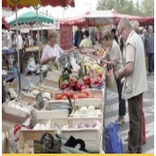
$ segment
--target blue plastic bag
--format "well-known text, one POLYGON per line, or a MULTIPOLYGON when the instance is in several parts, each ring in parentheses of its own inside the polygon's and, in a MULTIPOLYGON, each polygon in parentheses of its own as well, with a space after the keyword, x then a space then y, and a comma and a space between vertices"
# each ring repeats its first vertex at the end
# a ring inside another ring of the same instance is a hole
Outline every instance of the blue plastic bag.
POLYGON ((120 129, 119 131, 119 126, 117 121, 116 120, 113 124, 112 121, 105 129, 104 133, 105 147, 105 153, 123 153, 123 149, 122 142, 119 135, 120 129))

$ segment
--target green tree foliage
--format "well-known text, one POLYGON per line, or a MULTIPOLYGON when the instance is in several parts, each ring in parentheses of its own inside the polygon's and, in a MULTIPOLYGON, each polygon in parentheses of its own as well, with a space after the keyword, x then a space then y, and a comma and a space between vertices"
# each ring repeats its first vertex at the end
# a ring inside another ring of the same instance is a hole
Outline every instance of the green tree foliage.
POLYGON ((97 6, 97 10, 109 10, 113 9, 117 11, 119 13, 127 14, 131 15, 146 16, 154 16, 154 0, 134 0, 136 1, 132 0, 99 0, 97 6))
POLYGON ((154 16, 154 0, 142 0, 142 7, 144 15, 149 16, 154 16))

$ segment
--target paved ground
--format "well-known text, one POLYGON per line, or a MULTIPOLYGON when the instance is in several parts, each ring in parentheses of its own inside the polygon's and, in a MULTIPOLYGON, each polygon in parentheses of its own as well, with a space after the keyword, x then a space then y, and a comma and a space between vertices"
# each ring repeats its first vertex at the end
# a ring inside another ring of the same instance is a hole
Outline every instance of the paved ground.
MULTIPOLYGON (((148 90, 144 95, 144 108, 146 124, 146 134, 147 140, 145 145, 143 145, 143 153, 153 154, 154 152, 154 76, 148 76, 148 85, 149 89, 148 90)), ((107 98, 105 108, 105 125, 107 125, 111 122, 113 122, 117 119, 118 115, 118 97, 117 92, 115 87, 113 90, 108 90, 107 93, 107 98)), ((127 137, 128 132, 129 128, 129 122, 128 114, 126 114, 126 123, 124 124, 120 127, 121 133, 121 140, 122 138, 124 152, 128 151, 127 150, 127 142, 125 142, 125 140, 127 137)), ((39 81, 39 76, 33 75, 29 76, 21 75, 22 88, 23 87, 28 87, 29 85, 27 78, 30 79, 33 83, 35 86, 39 81)))

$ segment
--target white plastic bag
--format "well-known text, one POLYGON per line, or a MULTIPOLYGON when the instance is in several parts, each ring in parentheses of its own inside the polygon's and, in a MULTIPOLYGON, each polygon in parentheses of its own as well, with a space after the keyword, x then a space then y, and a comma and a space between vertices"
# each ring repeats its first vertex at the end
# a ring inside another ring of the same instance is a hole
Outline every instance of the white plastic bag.
POLYGON ((75 58, 74 58, 73 54, 70 55, 70 59, 71 61, 70 62, 72 67, 74 71, 77 71, 81 68, 80 67, 76 62, 75 58))

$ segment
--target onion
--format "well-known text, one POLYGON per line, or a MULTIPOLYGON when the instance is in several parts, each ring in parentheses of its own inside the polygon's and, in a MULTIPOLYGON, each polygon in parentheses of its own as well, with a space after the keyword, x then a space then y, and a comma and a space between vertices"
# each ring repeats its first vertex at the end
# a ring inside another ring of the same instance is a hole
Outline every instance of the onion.
POLYGON ((95 107, 93 106, 89 106, 88 108, 88 112, 89 111, 95 112, 95 107))
POLYGON ((80 113, 81 114, 87 114, 88 110, 87 107, 83 106, 82 108, 81 106, 80 113))
POLYGON ((90 125, 87 123, 85 123, 85 127, 88 128, 90 128, 90 125))
POLYGON ((96 114, 92 111, 89 111, 87 115, 89 117, 94 117, 95 115, 96 114))
POLYGON ((94 128, 97 126, 99 126, 101 129, 102 125, 98 120, 94 120, 93 124, 92 125, 93 129, 94 128))
POLYGON ((78 129, 86 128, 84 127, 86 126, 82 123, 79 123, 81 124, 78 124, 78 129))

